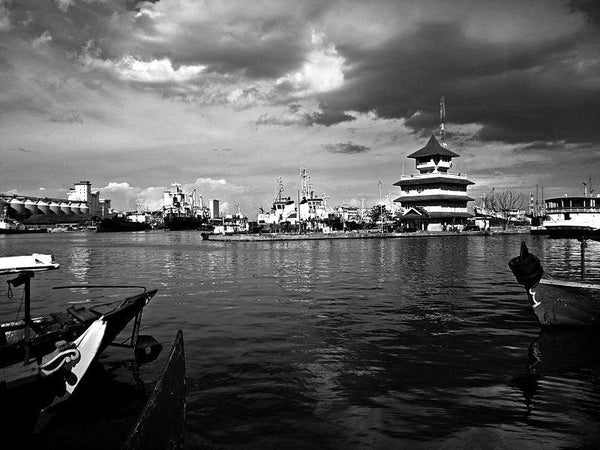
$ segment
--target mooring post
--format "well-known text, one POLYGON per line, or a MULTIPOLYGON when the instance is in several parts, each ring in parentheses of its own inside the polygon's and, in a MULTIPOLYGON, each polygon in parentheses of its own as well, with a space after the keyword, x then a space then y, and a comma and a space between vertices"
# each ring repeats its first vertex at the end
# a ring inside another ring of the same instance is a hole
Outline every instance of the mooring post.
POLYGON ((587 243, 585 238, 582 238, 581 241, 581 279, 584 280, 585 276, 585 248, 587 247, 587 243))
POLYGON ((30 299, 30 279, 35 275, 32 271, 23 273, 25 303, 24 310, 24 320, 25 324, 24 335, 24 365, 27 365, 29 362, 30 350, 30 328, 31 322, 30 299))

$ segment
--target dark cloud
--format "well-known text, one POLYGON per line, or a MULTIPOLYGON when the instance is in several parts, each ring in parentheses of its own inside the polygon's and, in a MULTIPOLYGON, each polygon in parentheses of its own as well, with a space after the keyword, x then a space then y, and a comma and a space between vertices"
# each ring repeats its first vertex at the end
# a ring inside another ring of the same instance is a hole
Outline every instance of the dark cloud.
POLYGON ((83 123, 83 121, 79 114, 75 111, 68 111, 61 113, 56 113, 51 115, 48 120, 50 122, 62 123, 81 124, 83 123))
POLYGON ((346 113, 342 111, 333 109, 326 106, 321 105, 321 111, 317 112, 309 113, 305 113, 304 115, 307 124, 312 125, 319 125, 330 126, 342 122, 352 121, 356 119, 355 117, 346 113))
POLYGON ((597 0, 572 0, 569 2, 569 6, 572 12, 579 11, 583 13, 589 21, 598 25, 600 24, 600 2, 597 0))
POLYGON ((234 73, 242 73, 250 79, 279 78, 292 71, 296 70, 303 61, 310 44, 310 20, 320 15, 327 7, 316 2, 293 4, 294 13, 290 14, 290 10, 279 5, 268 11, 260 11, 260 4, 253 7, 232 9, 230 14, 217 16, 224 13, 215 7, 215 15, 209 20, 201 16, 178 24, 177 31, 172 33, 167 41, 161 39, 162 32, 148 16, 143 14, 137 16, 133 28, 147 37, 143 42, 129 39, 122 42, 121 51, 136 54, 142 57, 150 57, 154 55, 166 55, 176 64, 194 64, 201 63, 207 66, 207 71, 227 75, 234 73))
POLYGON ((345 143, 325 144, 321 146, 327 151, 333 153, 351 154, 364 153, 369 151, 371 147, 368 147, 350 142, 345 143))
POLYGON ((321 98, 328 103, 328 124, 352 119, 344 116, 344 111, 375 112, 383 118, 404 118, 407 126, 427 136, 439 125, 438 100, 443 94, 446 99, 446 121, 461 124, 479 123, 482 127, 479 137, 484 140, 495 140, 513 143, 537 140, 565 140, 571 142, 600 141, 600 129, 597 125, 600 112, 600 65, 597 61, 596 44, 600 45, 600 35, 588 30, 534 43, 490 42, 469 37, 458 24, 429 23, 420 25, 413 34, 389 40, 376 51, 341 45, 337 48, 349 63, 344 88, 321 98))

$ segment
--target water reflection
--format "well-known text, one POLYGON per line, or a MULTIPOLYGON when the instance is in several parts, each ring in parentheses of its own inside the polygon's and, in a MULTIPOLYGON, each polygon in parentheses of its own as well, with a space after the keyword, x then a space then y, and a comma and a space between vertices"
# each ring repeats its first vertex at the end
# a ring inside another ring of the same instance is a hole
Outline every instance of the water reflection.
MULTIPOLYGON (((540 250, 536 255, 541 259, 545 272, 555 277, 564 279, 579 280, 581 273, 581 247, 580 242, 574 239, 546 239, 542 238, 537 240, 540 250)), ((585 262, 586 272, 585 277, 588 281, 595 282, 600 282, 600 242, 596 241, 588 240, 585 252, 585 262)))
MULTIPOLYGON (((494 443, 514 448, 526 442, 532 447, 584 447, 600 429, 596 418, 600 412, 597 363, 584 349, 597 349, 598 342, 572 337, 563 340, 542 335, 523 292, 506 265, 518 252, 523 239, 551 272, 575 268, 577 273, 578 246, 533 236, 454 237, 376 240, 230 243, 202 241, 196 232, 151 232, 138 234, 88 235, 85 242, 72 235, 37 237, 11 241, 6 252, 51 252, 64 267, 79 247, 89 249, 87 282, 159 285, 159 292, 144 312, 144 327, 165 346, 171 343, 175 329, 183 328, 186 338, 186 360, 188 381, 186 443, 189 448, 414 448, 488 447, 494 443), (509 382, 515 376, 528 377, 530 385, 509 382), (574 345, 575 349, 560 353, 564 345, 574 345)), ((42 292, 46 280, 69 285, 73 277, 70 271, 60 270, 36 275, 35 293, 42 292)), ((43 303, 52 311, 62 310, 62 294, 50 291, 43 303)), ((79 438, 89 437, 86 448, 103 443, 96 436, 114 425, 108 417, 93 439, 87 429, 79 438)), ((114 418, 131 417, 136 413, 116 399, 114 418)), ((598 271, 598 243, 590 243, 591 271, 598 271)), ((158 376, 160 369, 148 364, 141 372, 158 376)), ((115 394, 108 385, 107 404, 115 394)))
MULTIPOLYGON (((594 374, 600 372, 600 362, 597 356, 598 349, 600 345, 600 331, 592 328, 557 330, 543 330, 533 339, 528 349, 528 360, 525 373, 514 378, 513 381, 522 391, 528 413, 536 410, 536 401, 545 402, 544 397, 564 397, 570 404, 576 399, 589 400, 598 399, 599 380, 594 374), (563 380, 559 385, 555 381, 558 376, 563 380)), ((569 406, 561 401, 559 408, 569 406)), ((539 409, 545 409, 548 405, 544 405, 539 409)))
POLYGON ((90 249, 86 246, 75 246, 70 248, 70 257, 68 269, 73 276, 75 282, 82 284, 88 282, 88 278, 87 277, 90 270, 90 249))

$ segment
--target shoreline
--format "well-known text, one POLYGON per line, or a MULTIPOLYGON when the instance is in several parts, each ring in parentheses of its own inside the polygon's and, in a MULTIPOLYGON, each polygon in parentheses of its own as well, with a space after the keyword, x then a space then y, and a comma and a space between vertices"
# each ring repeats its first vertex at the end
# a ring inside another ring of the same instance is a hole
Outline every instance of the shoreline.
POLYGON ((427 232, 427 231, 407 233, 382 233, 378 232, 366 233, 351 232, 321 233, 288 234, 282 233, 242 234, 211 234, 203 233, 203 239, 208 241, 231 242, 261 242, 284 241, 324 240, 343 239, 383 239, 406 238, 433 237, 468 236, 489 236, 511 234, 529 234, 529 230, 513 230, 501 231, 490 232, 482 231, 466 231, 427 232))

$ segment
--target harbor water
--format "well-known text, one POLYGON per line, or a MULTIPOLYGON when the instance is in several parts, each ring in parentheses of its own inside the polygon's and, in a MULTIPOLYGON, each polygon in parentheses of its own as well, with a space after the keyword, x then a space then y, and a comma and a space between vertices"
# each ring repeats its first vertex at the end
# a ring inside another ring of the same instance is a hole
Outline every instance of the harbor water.
MULTIPOLYGON (((32 315, 64 310, 72 302, 106 302, 126 295, 124 290, 88 289, 52 290, 59 285, 142 285, 160 290, 143 312, 142 333, 154 336, 165 348, 157 360, 140 367, 135 378, 129 350, 109 348, 89 373, 76 395, 56 411, 43 415, 33 440, 41 448, 120 448, 160 373, 177 329, 184 332, 187 380, 186 448, 318 449, 399 448, 596 448, 600 442, 600 370, 598 333, 592 330, 542 331, 529 308, 524 289, 515 282, 506 262, 519 253, 521 239, 526 241, 531 252, 539 256, 546 272, 564 279, 580 279, 580 243, 529 235, 455 236, 420 238, 262 242, 203 242, 199 232, 152 232, 132 233, 64 233, 0 236, 0 256, 50 252, 61 265, 59 270, 36 274, 32 282, 32 315)), ((18 287, 9 300, 3 283, 0 304, 0 321, 16 319, 22 295, 18 287)), ((600 283, 600 242, 588 242, 586 277, 600 283)))

